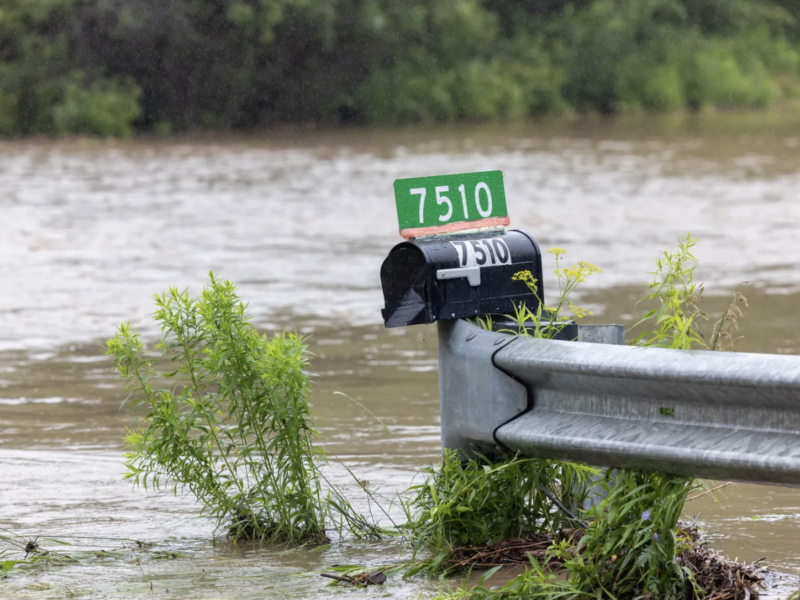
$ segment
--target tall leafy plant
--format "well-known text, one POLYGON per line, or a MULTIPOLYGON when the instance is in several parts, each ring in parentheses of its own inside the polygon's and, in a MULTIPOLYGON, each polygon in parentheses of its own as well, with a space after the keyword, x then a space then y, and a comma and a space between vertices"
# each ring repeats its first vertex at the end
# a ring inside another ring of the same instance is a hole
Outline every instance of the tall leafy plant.
POLYGON ((693 274, 698 262, 692 252, 697 241, 689 232, 679 243, 677 252, 663 251, 656 261, 656 270, 651 273, 655 279, 649 287, 650 293, 644 300, 657 300, 658 306, 647 312, 638 324, 652 323, 651 330, 638 335, 634 343, 644 346, 653 346, 679 349, 706 348, 705 343, 699 329, 699 322, 705 315, 696 305, 702 299, 703 285, 695 283, 693 274))
POLYGON ((731 350, 743 336, 738 336, 739 320, 743 315, 740 305, 747 306, 747 299, 738 291, 734 292, 728 305, 719 320, 714 324, 708 343, 701 332, 700 323, 708 317, 697 305, 703 300, 704 285, 694 281, 694 272, 698 264, 692 250, 698 241, 688 233, 684 239, 679 239, 677 252, 663 251, 656 261, 656 271, 649 273, 655 277, 649 287, 650 293, 641 301, 656 301, 657 306, 645 313, 644 317, 634 327, 644 324, 650 325, 650 329, 640 334, 633 343, 638 345, 683 349, 731 350))
POLYGON ((136 415, 136 426, 128 431, 127 477, 144 486, 186 488, 203 504, 205 512, 233 537, 267 541, 319 542, 326 539, 324 527, 325 506, 317 467, 323 453, 313 445, 316 435, 309 403, 310 383, 307 371, 309 353, 303 338, 294 334, 260 335, 251 323, 233 283, 219 281, 212 272, 209 283, 197 299, 175 288, 155 297, 157 310, 154 316, 164 335, 155 347, 161 358, 146 349, 139 335, 127 324, 122 324, 107 346, 130 395, 128 400, 136 415), (168 373, 156 370, 163 365, 170 365, 168 373))

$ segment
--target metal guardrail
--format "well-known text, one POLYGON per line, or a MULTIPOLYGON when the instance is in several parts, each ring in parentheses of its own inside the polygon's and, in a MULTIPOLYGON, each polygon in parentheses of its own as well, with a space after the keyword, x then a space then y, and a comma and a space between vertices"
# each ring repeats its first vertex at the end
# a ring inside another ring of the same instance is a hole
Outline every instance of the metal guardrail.
POLYGON ((619 345, 619 330, 578 327, 577 341, 557 341, 517 337, 485 331, 464 321, 439 322, 440 384, 443 447, 494 454, 503 449, 534 457, 568 459, 606 467, 652 469, 682 475, 795 486, 800 486, 800 357, 789 356, 641 348, 619 345))

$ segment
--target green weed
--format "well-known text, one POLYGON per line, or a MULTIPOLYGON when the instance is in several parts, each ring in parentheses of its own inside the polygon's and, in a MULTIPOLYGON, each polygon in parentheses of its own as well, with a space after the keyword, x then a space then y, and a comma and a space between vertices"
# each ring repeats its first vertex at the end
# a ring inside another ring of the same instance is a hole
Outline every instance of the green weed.
POLYGON ((413 494, 409 500, 400 500, 408 521, 402 528, 416 552, 429 549, 437 554, 431 560, 423 562, 409 574, 419 572, 436 573, 446 568, 442 563, 449 552, 461 547, 552 534, 573 517, 558 506, 580 507, 584 500, 588 482, 597 471, 591 467, 570 463, 514 457, 495 463, 480 455, 462 463, 458 452, 445 449, 439 468, 428 467, 422 471, 428 476, 423 483, 409 489, 413 494))
POLYGON ((0 578, 5 577, 13 568, 19 564, 23 563, 25 561, 7 559, 0 561, 0 578))
POLYGON ((502 587, 490 587, 486 584, 497 572, 502 567, 496 567, 484 572, 473 586, 467 578, 462 585, 455 589, 442 590, 433 600, 519 600, 533 598, 540 598, 550 600, 571 600, 576 598, 573 588, 565 581, 553 573, 544 569, 532 556, 529 565, 525 572, 513 578, 502 587))
MULTIPOLYGON (((515 325, 515 329, 501 329, 497 331, 528 337, 552 339, 556 337, 572 319, 580 319, 593 313, 572 303, 571 297, 578 287, 592 275, 602 272, 599 268, 588 262, 580 261, 567 267, 563 261, 566 250, 559 248, 552 248, 546 251, 554 256, 555 264, 554 272, 558 285, 558 299, 554 306, 545 305, 542 301, 538 281, 529 270, 514 273, 513 280, 523 282, 538 300, 536 310, 531 310, 524 302, 514 306, 514 315, 502 315, 515 325)), ((472 323, 484 329, 493 330, 494 320, 492 315, 476 318, 472 323)))
POLYGON ((154 316, 164 335, 155 347, 174 370, 159 374, 155 371, 155 358, 146 350, 140 336, 127 324, 122 324, 107 348, 130 394, 128 401, 136 414, 137 428, 128 430, 127 477, 137 485, 170 486, 174 491, 186 487, 204 506, 204 511, 216 521, 218 529, 228 529, 232 537, 270 541, 321 542, 328 539, 324 528, 325 507, 317 465, 325 456, 313 444, 316 434, 308 399, 311 383, 306 372, 309 353, 303 337, 284 333, 270 337, 259 334, 250 322, 233 283, 220 281, 211 273, 210 283, 196 299, 174 288, 155 298, 157 310, 154 316))
MULTIPOLYGON (((606 497, 584 514, 590 525, 575 551, 569 550, 564 565, 569 583, 580 597, 596 597, 597 590, 605 590, 609 597, 626 598, 646 597, 667 599, 688 597, 694 586, 693 573, 679 565, 679 555, 691 549, 693 542, 677 525, 689 493, 700 486, 691 479, 658 473, 623 470, 611 475, 610 470, 600 485, 606 497)), ((563 548, 553 550, 558 554, 564 553, 563 548)))
POLYGON ((698 241, 688 233, 685 238, 679 241, 677 252, 663 251, 656 261, 656 271, 652 272, 655 281, 649 286, 650 294, 641 301, 656 301, 658 306, 648 311, 634 327, 647 323, 651 325, 651 329, 642 333, 635 339, 634 344, 679 349, 689 349, 730 350, 742 337, 737 335, 739 319, 743 316, 740 305, 747 306, 747 300, 740 292, 735 292, 722 316, 714 325, 707 344, 699 324, 708 317, 697 305, 703 301, 704 286, 694 282, 694 271, 698 264, 692 250, 698 241))
POLYGON ((684 240, 679 240, 678 252, 673 252, 666 250, 656 260, 656 271, 650 273, 655 277, 649 288, 652 292, 644 300, 658 300, 659 306, 647 312, 637 325, 653 321, 652 330, 640 334, 633 344, 681 349, 706 348, 700 329, 698 321, 705 316, 696 305, 702 299, 703 285, 694 283, 694 271, 697 265, 697 260, 691 252, 697 241, 688 233, 684 240))

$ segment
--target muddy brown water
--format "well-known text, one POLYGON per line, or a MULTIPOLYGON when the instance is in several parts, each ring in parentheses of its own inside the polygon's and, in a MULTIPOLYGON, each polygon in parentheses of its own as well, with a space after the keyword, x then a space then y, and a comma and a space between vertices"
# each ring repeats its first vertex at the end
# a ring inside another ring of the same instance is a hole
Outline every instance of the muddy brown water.
MULTIPOLYGON (((344 543, 317 550, 260 549, 212 542, 212 527, 188 496, 133 488, 123 479, 123 431, 132 418, 119 408, 123 393, 102 347, 117 323, 129 319, 151 338, 151 295, 173 284, 198 291, 210 269, 237 282, 259 325, 266 330, 284 327, 310 334, 316 385, 313 399, 334 480, 347 488, 362 511, 373 509, 337 462, 344 462, 386 498, 411 484, 419 467, 435 461, 439 451, 436 333, 432 326, 385 331, 380 322, 379 265, 397 238, 391 183, 396 177, 502 168, 513 224, 535 235, 543 247, 567 247, 568 258, 590 260, 605 271, 587 284, 581 298, 600 322, 634 323, 642 310, 636 307, 655 254, 689 230, 698 238, 699 278, 706 282, 709 314, 718 314, 731 290, 741 288, 751 301, 741 328, 741 350, 798 354, 800 291, 800 202, 800 118, 787 113, 608 121, 586 118, 510 127, 330 132, 288 131, 267 136, 111 143, 82 141, 1 143, 0 153, 0 528, 80 558, 78 563, 0 579, 0 597, 38 598, 162 596, 184 598, 362 597, 364 593, 329 588, 317 573, 334 564, 390 565, 403 553, 402 543, 344 543), (391 435, 357 404, 334 392, 344 392, 377 414, 395 433, 391 435), (128 539, 153 544, 142 550, 128 539)), ((771 567, 800 576, 800 491, 739 484, 690 503, 686 510, 699 518, 715 547, 731 557, 749 561, 766 556, 771 567)), ((373 595, 402 598, 432 595, 438 582, 393 579, 373 595)))

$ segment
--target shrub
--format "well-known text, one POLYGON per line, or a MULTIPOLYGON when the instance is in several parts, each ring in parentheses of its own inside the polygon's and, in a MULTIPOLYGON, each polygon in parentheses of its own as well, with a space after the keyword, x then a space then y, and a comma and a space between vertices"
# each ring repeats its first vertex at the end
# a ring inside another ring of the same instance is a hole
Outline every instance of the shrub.
POLYGON ((763 107, 769 104, 777 94, 777 90, 759 57, 749 52, 738 59, 732 44, 719 41, 702 43, 685 63, 684 74, 687 103, 693 108, 701 108, 708 105, 722 107, 763 107))
POLYGON ((0 136, 5 136, 10 137, 17 133, 17 114, 16 106, 17 100, 14 95, 4 92, 0 92, 0 136))
POLYGON ((655 68, 650 72, 640 93, 641 103, 644 109, 655 111, 665 111, 674 110, 685 106, 685 99, 683 83, 677 68, 672 65, 663 65, 655 68))
POLYGON ((662 31, 652 26, 652 14, 661 3, 657 0, 625 1, 597 0, 581 11, 565 11, 561 27, 565 39, 562 59, 566 71, 565 94, 570 103, 579 110, 593 109, 605 114, 619 112, 623 103, 630 105, 632 99, 626 92, 626 79, 640 75, 645 62, 649 62, 649 68, 658 65, 652 61, 652 51, 662 31))
POLYGON ((780 92, 774 81, 778 77, 792 79, 797 73, 798 54, 778 27, 771 28, 764 24, 765 17, 741 23, 737 29, 704 33, 692 23, 693 8, 668 0, 620 1, 597 0, 581 10, 565 12, 552 30, 565 39, 558 63, 566 67, 564 88, 568 101, 579 110, 593 109, 605 113, 642 108, 655 111, 675 110, 682 107, 701 108, 705 106, 762 108, 769 105, 780 92))
POLYGON ((324 456, 312 445, 316 436, 309 404, 308 352, 303 338, 293 334, 260 335, 251 323, 232 283, 218 281, 212 273, 209 284, 197 299, 172 287, 168 293, 155 296, 157 310, 154 316, 164 335, 155 348, 174 371, 157 374, 155 360, 129 325, 123 323, 107 348, 130 393, 128 400, 137 417, 137 428, 128 430, 127 475, 136 485, 187 488, 203 505, 205 513, 215 519, 218 530, 227 528, 233 537, 269 541, 320 542, 325 540, 323 501, 317 464, 324 456))
POLYGON ((104 79, 87 82, 83 75, 68 78, 64 85, 62 99, 52 110, 55 133, 60 134, 71 133, 107 137, 130 137, 134 120, 140 115, 139 97, 142 91, 137 86, 129 81, 104 79))
POLYGON ((507 71, 507 65, 499 61, 486 62, 482 61, 473 61, 458 68, 455 75, 454 84, 450 92, 457 107, 457 116, 462 119, 486 121, 525 116, 527 112, 527 103, 523 88, 507 71))
POLYGON ((457 120, 487 121, 524 116, 528 111, 528 100, 523 86, 513 75, 507 72, 507 66, 497 61, 489 62, 475 60, 450 68, 444 68, 434 62, 425 60, 420 65, 398 64, 390 70, 373 72, 360 92, 368 121, 375 123, 445 122, 457 120))
POLYGON ((428 71, 410 65, 400 64, 389 70, 380 70, 371 74, 360 91, 360 98, 364 108, 367 120, 372 123, 405 123, 447 121, 455 120, 456 108, 450 95, 449 84, 452 74, 448 72, 437 71, 432 66, 428 71))

